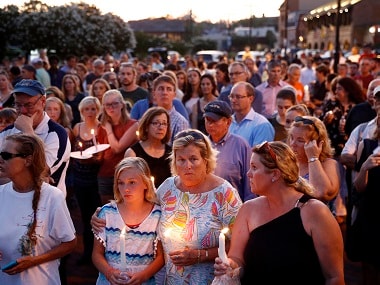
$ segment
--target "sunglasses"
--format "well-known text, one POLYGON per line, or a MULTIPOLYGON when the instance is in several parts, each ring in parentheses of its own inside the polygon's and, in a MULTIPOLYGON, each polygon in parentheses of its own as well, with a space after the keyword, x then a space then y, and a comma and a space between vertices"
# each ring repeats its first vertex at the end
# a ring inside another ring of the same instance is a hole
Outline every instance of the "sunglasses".
POLYGON ((191 137, 187 139, 198 140, 204 140, 204 139, 203 135, 195 131, 183 131, 179 133, 174 137, 174 140, 176 140, 180 138, 184 138, 191 137))
POLYGON ((319 137, 319 131, 315 124, 312 120, 305 118, 301 116, 296 116, 298 117, 295 117, 294 121, 297 122, 303 122, 303 124, 308 125, 312 125, 317 133, 319 137))
POLYGON ((268 142, 266 141, 265 141, 258 145, 256 145, 255 149, 260 153, 266 153, 270 155, 270 156, 276 164, 276 160, 277 158, 275 153, 268 142))
POLYGON ((3 160, 7 161, 16 157, 20 157, 24 158, 28 156, 27 154, 15 154, 3 151, 4 152, 0 152, 0 156, 1 156, 3 160))

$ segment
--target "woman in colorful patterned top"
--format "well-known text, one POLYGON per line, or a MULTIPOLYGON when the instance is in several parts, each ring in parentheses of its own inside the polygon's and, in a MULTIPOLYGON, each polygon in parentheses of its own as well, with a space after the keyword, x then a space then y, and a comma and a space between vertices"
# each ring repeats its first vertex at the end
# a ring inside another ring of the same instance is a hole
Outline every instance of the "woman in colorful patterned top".
POLYGON ((168 178, 157 190, 158 199, 161 205, 162 215, 159 227, 160 238, 164 248, 166 268, 166 284, 211 284, 214 276, 213 271, 213 261, 217 255, 218 239, 221 230, 226 227, 231 228, 239 209, 242 204, 237 190, 233 188, 229 182, 213 174, 216 163, 216 152, 211 146, 209 139, 201 132, 190 128, 177 134, 173 143, 173 151, 171 157, 171 166, 173 177, 168 178))

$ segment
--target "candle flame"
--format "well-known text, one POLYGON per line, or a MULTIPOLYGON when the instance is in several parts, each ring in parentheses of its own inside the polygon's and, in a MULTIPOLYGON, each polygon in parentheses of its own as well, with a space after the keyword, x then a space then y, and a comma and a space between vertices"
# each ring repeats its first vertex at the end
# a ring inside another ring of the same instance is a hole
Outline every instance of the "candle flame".
POLYGON ((150 177, 150 178, 154 186, 155 181, 155 177, 153 176, 150 177))
POLYGON ((228 233, 229 229, 230 228, 226 227, 222 229, 221 232, 221 233, 225 234, 228 233))
POLYGON ((173 229, 169 228, 165 230, 164 235, 166 237, 170 237, 172 230, 173 229))
POLYGON ((136 131, 136 136, 139 137, 139 131, 136 131))
POLYGON ((94 135, 95 133, 94 129, 91 129, 90 133, 91 131, 91 135, 94 135))
POLYGON ((82 142, 79 142, 78 144, 81 149, 83 145, 82 142))
POLYGON ((125 237, 126 233, 126 226, 124 226, 121 232, 121 235, 124 235, 125 237))

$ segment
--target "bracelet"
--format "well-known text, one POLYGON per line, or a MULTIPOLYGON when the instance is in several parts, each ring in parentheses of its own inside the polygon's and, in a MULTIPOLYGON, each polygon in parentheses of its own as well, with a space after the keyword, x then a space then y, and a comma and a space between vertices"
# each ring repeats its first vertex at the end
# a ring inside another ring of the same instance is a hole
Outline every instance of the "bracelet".
POLYGON ((209 256, 208 252, 208 249, 205 249, 205 256, 207 260, 209 256))
POLYGON ((317 157, 313 157, 309 159, 308 162, 311 163, 319 160, 319 158, 317 157))
POLYGON ((197 260, 198 258, 198 263, 200 263, 201 259, 201 253, 200 249, 198 249, 198 253, 197 260))

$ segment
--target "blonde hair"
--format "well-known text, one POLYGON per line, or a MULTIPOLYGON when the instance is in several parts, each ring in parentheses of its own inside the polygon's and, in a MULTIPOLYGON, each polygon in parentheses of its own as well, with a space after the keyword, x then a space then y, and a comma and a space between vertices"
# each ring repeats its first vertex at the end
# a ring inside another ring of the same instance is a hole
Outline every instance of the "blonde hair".
POLYGON ((117 204, 123 202, 123 198, 119 191, 118 184, 118 180, 121 174, 124 170, 133 169, 138 171, 143 181, 146 186, 145 193, 145 200, 152 203, 157 203, 157 199, 153 183, 151 179, 151 174, 150 169, 148 165, 145 160, 139 157, 128 157, 121 160, 116 166, 114 176, 114 183, 113 188, 114 198, 117 204))
POLYGON ((98 117, 101 111, 101 104, 98 98, 96 97, 90 96, 86 96, 88 97, 83 98, 80 102, 78 106, 82 120, 84 120, 83 114, 82 113, 84 108, 89 105, 93 104, 96 106, 97 114, 96 112, 96 117, 98 117))
POLYGON ((262 144, 255 146, 252 151, 259 155, 259 159, 262 164, 267 168, 272 170, 277 169, 281 172, 281 176, 287 186, 293 187, 296 191, 307 194, 313 196, 314 190, 311 184, 299 175, 299 167, 296 156, 289 146, 285 143, 280 141, 276 141, 272 142, 266 142, 262 144), (266 149, 264 144, 268 144, 266 149))
POLYGON ((206 161, 206 172, 207 174, 211 173, 215 170, 216 166, 216 158, 218 151, 213 148, 210 141, 208 137, 204 135, 201 131, 194 129, 188 129, 178 133, 175 137, 173 143, 172 148, 172 152, 170 156, 171 161, 170 166, 171 164, 171 169, 172 175, 177 175, 176 162, 176 154, 177 150, 182 149, 192 144, 199 148, 201 157, 206 161))
MULTIPOLYGON (((315 117, 311 116, 302 116, 303 119, 310 120, 315 124, 306 124, 302 121, 294 121, 290 128, 289 133, 296 127, 305 129, 305 130, 309 131, 309 140, 316 140, 318 145, 321 141, 325 141, 322 145, 322 150, 319 157, 320 160, 323 161, 333 156, 333 151, 330 140, 328 135, 327 130, 323 122, 319 119, 315 117)), ((289 141, 289 135, 288 138, 289 141)))
POLYGON ((111 118, 110 117, 106 111, 104 107, 105 101, 107 97, 114 95, 116 95, 117 98, 119 103, 121 103, 122 107, 121 112, 121 119, 120 123, 124 124, 128 122, 130 118, 122 95, 120 91, 115 89, 112 89, 105 92, 102 99, 102 104, 104 109, 102 113, 101 120, 101 124, 104 125, 105 125, 106 121, 111 122, 111 118))

